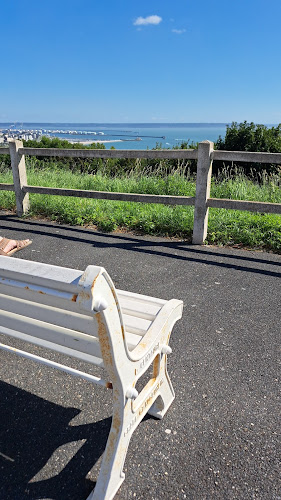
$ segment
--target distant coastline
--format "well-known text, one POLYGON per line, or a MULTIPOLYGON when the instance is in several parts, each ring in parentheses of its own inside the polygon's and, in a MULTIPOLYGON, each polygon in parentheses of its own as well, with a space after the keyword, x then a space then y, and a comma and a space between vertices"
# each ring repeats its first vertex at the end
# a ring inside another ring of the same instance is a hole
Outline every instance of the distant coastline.
POLYGON ((50 138, 58 137, 62 140, 79 143, 86 145, 93 143, 102 143, 116 149, 136 149, 140 150, 160 148, 169 148, 180 147, 182 143, 189 145, 195 144, 203 140, 217 141, 220 136, 224 137, 226 132, 226 123, 205 123, 201 122, 195 123, 129 123, 58 123, 26 122, 22 123, 18 122, 4 122, 0 124, 0 143, 2 135, 2 142, 7 143, 9 139, 31 140, 40 140, 44 135, 50 138))

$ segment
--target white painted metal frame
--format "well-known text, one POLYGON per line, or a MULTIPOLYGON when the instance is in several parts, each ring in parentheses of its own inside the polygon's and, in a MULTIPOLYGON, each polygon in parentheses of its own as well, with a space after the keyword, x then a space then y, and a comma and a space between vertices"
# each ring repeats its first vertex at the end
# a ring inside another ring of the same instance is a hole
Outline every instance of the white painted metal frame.
POLYGON ((88 500, 109 500, 113 498, 125 478, 123 467, 128 446, 132 435, 146 413, 162 419, 174 399, 174 392, 167 371, 167 355, 172 351, 168 344, 171 331, 175 323, 182 316, 182 302, 174 299, 169 301, 123 291, 116 290, 107 272, 102 267, 88 266, 85 272, 28 261, 0 256, 0 333, 24 340, 48 349, 52 349, 105 368, 108 375, 108 381, 1 343, 0 348, 7 350, 81 377, 108 388, 113 388, 113 419, 97 483, 88 500), (152 366, 152 373, 149 381, 139 394, 136 389, 137 380, 152 366))

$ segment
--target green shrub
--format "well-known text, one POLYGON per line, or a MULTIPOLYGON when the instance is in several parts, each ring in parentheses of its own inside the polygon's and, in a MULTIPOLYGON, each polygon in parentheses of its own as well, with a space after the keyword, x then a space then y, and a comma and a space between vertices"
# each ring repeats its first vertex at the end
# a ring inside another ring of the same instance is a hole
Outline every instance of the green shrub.
MULTIPOLYGON (((268 127, 264 125, 245 122, 240 123, 234 122, 229 126, 227 126, 226 134, 223 140, 220 135, 218 140, 215 144, 215 148, 219 150, 234 151, 265 152, 274 153, 281 152, 281 124, 275 127, 268 127)), ((276 172, 279 168, 274 164, 266 164, 242 162, 238 163, 235 164, 243 167, 247 176, 253 169, 257 172, 264 170, 268 172, 276 172)), ((222 162, 215 161, 213 165, 213 171, 216 173, 218 169, 222 166, 222 162)))

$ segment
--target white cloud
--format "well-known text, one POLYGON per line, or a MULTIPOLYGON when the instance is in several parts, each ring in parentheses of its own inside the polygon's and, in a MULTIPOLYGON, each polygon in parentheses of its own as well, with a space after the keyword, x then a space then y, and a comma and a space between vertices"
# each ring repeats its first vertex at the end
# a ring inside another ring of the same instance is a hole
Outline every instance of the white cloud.
POLYGON ((133 24, 136 26, 154 25, 158 25, 162 20, 162 19, 160 16, 156 15, 150 15, 152 16, 143 17, 139 17, 135 20, 133 24))
POLYGON ((180 35, 181 34, 185 33, 186 31, 186 29, 172 29, 172 32, 180 35))

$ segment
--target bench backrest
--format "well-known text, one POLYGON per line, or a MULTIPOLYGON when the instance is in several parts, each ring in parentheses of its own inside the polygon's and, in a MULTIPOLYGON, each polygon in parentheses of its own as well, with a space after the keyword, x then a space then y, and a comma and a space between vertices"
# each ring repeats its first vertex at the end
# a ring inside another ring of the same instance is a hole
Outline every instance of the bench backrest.
POLYGON ((1 332, 75 357, 89 361, 97 365, 103 365, 104 353, 101 345, 113 332, 123 341, 123 355, 127 349, 122 315, 114 286, 107 273, 102 267, 88 266, 86 272, 19 259, 0 256, 0 318, 1 332))

